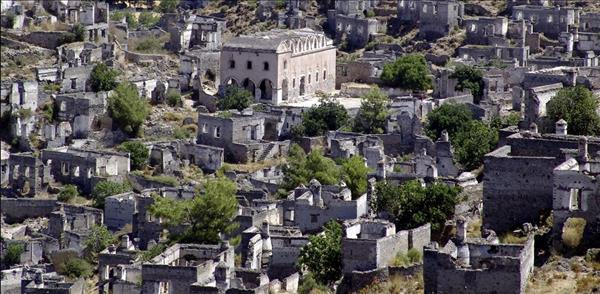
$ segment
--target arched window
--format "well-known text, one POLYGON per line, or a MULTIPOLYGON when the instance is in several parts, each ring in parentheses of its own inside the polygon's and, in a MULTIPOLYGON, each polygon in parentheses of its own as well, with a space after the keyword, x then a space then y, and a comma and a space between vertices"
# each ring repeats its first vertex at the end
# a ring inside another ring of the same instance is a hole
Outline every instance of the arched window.
POLYGON ((268 62, 264 62, 263 65, 264 70, 267 71, 269 70, 269 63, 268 62))
POLYGON ((323 80, 326 80, 326 70, 323 70, 323 80))
POLYGON ((235 61, 234 60, 230 60, 229 63, 229 67, 231 68, 235 68, 235 61))

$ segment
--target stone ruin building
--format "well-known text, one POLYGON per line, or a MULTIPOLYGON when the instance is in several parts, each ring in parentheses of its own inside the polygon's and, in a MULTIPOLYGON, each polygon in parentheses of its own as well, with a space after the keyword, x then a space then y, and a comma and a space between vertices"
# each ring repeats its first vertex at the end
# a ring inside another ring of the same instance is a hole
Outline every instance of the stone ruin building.
POLYGON ((342 249, 343 273, 350 273, 354 271, 367 271, 388 266, 398 253, 404 253, 413 248, 417 250, 422 251, 424 245, 430 243, 430 225, 427 224, 417 228, 409 230, 403 230, 396 232, 396 228, 394 224, 387 221, 374 219, 374 220, 363 219, 359 220, 344 221, 344 236, 342 239, 342 249))
POLYGON ((441 1, 425 0, 421 1, 409 0, 398 0, 398 16, 401 21, 412 24, 419 23, 419 33, 421 37, 432 40, 448 35, 455 27, 461 24, 464 13, 464 5, 462 1, 450 0, 441 1))
POLYGON ((227 115, 219 114, 215 115, 199 113, 198 120, 198 128, 197 143, 222 148, 225 150, 225 160, 236 162, 255 162, 278 157, 284 155, 289 147, 289 141, 269 141, 263 140, 265 133, 265 118, 259 115, 252 115, 253 111, 245 111, 240 114, 231 112, 227 115))
POLYGON ((600 212, 600 154, 596 153, 588 153, 588 138, 582 137, 580 139, 577 151, 567 155, 568 159, 556 167, 553 171, 553 199, 552 203, 553 231, 556 240, 560 240, 565 222, 570 218, 583 218, 586 222, 584 231, 582 237, 585 243, 584 247, 591 247, 595 248, 600 246, 600 220, 598 216, 600 212))
POLYGON ((176 171, 179 171, 181 167, 190 164, 196 165, 204 171, 211 172, 217 171, 224 164, 224 152, 223 148, 197 144, 180 140, 154 143, 150 147, 150 166, 152 166, 161 173, 172 174, 176 171))
POLYGON ((496 238, 478 239, 466 238, 466 221, 460 218, 457 222, 457 235, 442 248, 436 242, 424 247, 424 256, 423 273, 425 293, 523 293, 527 284, 528 276, 533 273, 534 263, 534 238, 530 236, 524 244, 499 244, 496 238))
POLYGON ((220 63, 221 88, 231 85, 240 86, 251 92, 257 101, 276 105, 299 101, 314 96, 318 92, 328 93, 334 90, 335 84, 335 48, 330 40, 322 33, 307 29, 285 31, 281 30, 276 30, 235 37, 224 44, 222 49, 220 63), (258 81, 256 77, 264 77, 258 81))
POLYGON ((520 132, 509 136, 505 139, 506 145, 499 148, 486 155, 484 160, 483 195, 483 203, 485 208, 483 214, 483 227, 498 232, 504 232, 520 226, 524 223, 536 223, 539 218, 539 214, 545 211, 550 212, 553 208, 554 170, 567 160, 564 150, 569 149, 583 150, 588 149, 589 154, 594 154, 600 150, 598 138, 589 138, 586 144, 580 137, 566 134, 566 126, 558 129, 557 134, 538 134, 535 124, 531 131, 520 132), (528 172, 535 169, 536 173, 528 172), (582 145, 588 145, 587 149, 582 145))

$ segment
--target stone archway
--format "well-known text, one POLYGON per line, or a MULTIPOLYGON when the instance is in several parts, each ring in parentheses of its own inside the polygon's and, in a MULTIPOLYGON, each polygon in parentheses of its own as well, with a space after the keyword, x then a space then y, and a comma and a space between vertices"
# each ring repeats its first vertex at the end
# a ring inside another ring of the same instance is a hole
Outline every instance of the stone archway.
POLYGON ((216 80, 216 76, 211 69, 207 69, 204 73, 202 77, 202 81, 203 85, 211 87, 214 87, 215 85, 216 80))
POLYGON ((273 85, 271 81, 267 79, 264 79, 260 84, 259 89, 260 87, 260 99, 263 100, 272 100, 273 92, 273 85))
POLYGON ((242 87, 247 90, 251 93, 253 97, 256 97, 256 88, 254 82, 248 78, 245 78, 242 83, 242 87))
POLYGON ((225 85, 228 86, 238 86, 238 81, 233 78, 229 78, 226 82, 225 85))

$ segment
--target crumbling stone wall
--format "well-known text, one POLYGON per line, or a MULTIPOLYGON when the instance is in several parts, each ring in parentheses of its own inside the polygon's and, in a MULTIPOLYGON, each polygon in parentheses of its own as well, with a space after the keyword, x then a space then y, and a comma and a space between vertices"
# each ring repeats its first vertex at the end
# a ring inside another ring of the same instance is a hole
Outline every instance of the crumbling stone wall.
POLYGON ((483 214, 483 228, 494 230, 499 233, 510 230, 527 222, 536 224, 540 212, 552 209, 552 171, 557 164, 555 157, 545 156, 516 156, 511 154, 511 146, 504 146, 484 156, 484 164, 485 168, 483 182, 484 191, 483 200, 484 209, 483 214))
POLYGON ((6 217, 5 221, 8 223, 16 223, 24 221, 26 219, 31 218, 46 217, 57 208, 57 201, 53 199, 30 199, 8 198, 2 197, 0 200, 1 213, 6 217))
POLYGON ((534 32, 541 32, 546 36, 556 40, 561 32, 569 31, 569 27, 579 22, 579 10, 574 8, 560 7, 523 6, 512 7, 512 20, 529 20, 533 25, 534 32))
POLYGON ((115 231, 120 229, 129 224, 130 226, 133 222, 133 216, 136 211, 136 207, 137 201, 136 196, 132 191, 127 193, 110 196, 105 198, 104 216, 104 223, 107 227, 107 228, 115 231))
POLYGON ((40 159, 32 154, 26 153, 22 153, 20 154, 11 154, 8 161, 8 168, 9 176, 8 180, 9 186, 8 193, 10 194, 31 197, 33 197, 43 189, 50 182, 50 174, 47 166, 44 165, 40 159))
MULTIPOLYGON (((585 247, 596 247, 600 245, 600 224, 597 216, 600 212, 600 163, 592 161, 588 163, 588 159, 579 157, 579 159, 571 158, 557 167, 554 171, 553 200, 553 233, 557 241, 560 240, 565 222, 570 218, 580 218, 585 219, 586 223, 582 238, 585 247)), ((582 146, 586 152, 587 146, 582 146)))
POLYGON ((345 38, 347 43, 350 48, 362 48, 366 46, 370 39, 371 35, 378 33, 380 25, 376 19, 368 18, 361 18, 354 16, 348 16, 337 14, 334 20, 335 34, 338 42, 345 38))

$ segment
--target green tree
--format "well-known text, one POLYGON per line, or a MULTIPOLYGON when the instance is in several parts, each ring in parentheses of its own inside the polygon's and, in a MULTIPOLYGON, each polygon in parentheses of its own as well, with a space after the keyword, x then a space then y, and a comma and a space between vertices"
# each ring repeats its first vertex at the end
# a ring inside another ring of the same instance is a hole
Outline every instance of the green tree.
POLYGON ((362 97, 361 105, 358 112, 353 129, 356 132, 360 132, 370 134, 380 134, 384 132, 387 120, 389 99, 387 95, 380 90, 377 86, 374 86, 366 95, 362 97))
POLYGON ((432 88, 432 82, 428 65, 423 55, 417 54, 411 54, 400 57, 393 62, 385 65, 384 66, 382 73, 380 77, 383 82, 389 86, 398 87, 411 90, 423 91, 432 88))
POLYGON ((483 95, 483 89, 484 85, 482 72, 472 66, 460 65, 450 77, 451 78, 457 79, 458 83, 455 88, 457 90, 462 91, 466 89, 470 90, 474 98, 474 103, 479 104, 483 95))
POLYGON ((341 251, 342 229, 341 225, 332 220, 325 225, 323 234, 309 236, 309 243, 302 248, 299 257, 299 264, 309 270, 317 282, 324 284, 331 284, 341 278, 342 274, 342 255, 341 251))
POLYGON ((343 162, 341 169, 342 178, 345 182, 348 188, 351 190, 353 198, 355 199, 363 195, 367 190, 368 181, 367 180, 367 176, 370 170, 365 164, 362 157, 355 155, 348 159, 343 162))
POLYGON ((498 133, 497 129, 492 128, 480 121, 472 120, 462 128, 452 137, 451 141, 455 151, 455 160, 468 170, 472 170, 477 168, 482 164, 484 156, 495 148, 498 141, 498 133))
POLYGON ((472 120, 473 120, 473 115, 469 108, 463 104, 444 104, 430 112, 427 116, 426 133, 431 139, 435 140, 439 138, 443 130, 446 130, 451 137, 472 120))
POLYGON ((137 170, 141 169, 145 166, 147 162, 149 157, 149 153, 148 149, 142 142, 138 141, 128 141, 121 144, 118 148, 119 151, 125 152, 129 153, 130 157, 131 164, 131 168, 137 170))
POLYGON ((287 164, 283 167, 284 179, 280 187, 287 191, 291 190, 302 184, 306 185, 313 179, 318 180, 321 184, 328 185, 336 184, 339 181, 340 173, 339 169, 333 160, 322 155, 319 150, 312 151, 307 155, 299 145, 293 144, 289 151, 287 164))
POLYGON ((155 202, 150 208, 151 214, 162 219, 164 224, 168 227, 180 226, 185 224, 187 227, 181 235, 175 237, 178 242, 182 242, 208 244, 218 244, 221 240, 221 234, 227 234, 232 232, 238 227, 237 223, 233 221, 237 213, 238 207, 238 203, 236 197, 236 184, 225 178, 219 177, 216 179, 207 181, 205 185, 205 190, 204 195, 197 195, 192 199, 180 201, 161 197, 154 197, 155 202))
POLYGON ((554 122, 563 119, 568 122, 568 133, 578 135, 600 135, 600 118, 598 114, 599 104, 599 98, 594 96, 592 92, 583 86, 577 86, 575 87, 565 88, 559 91, 546 105, 547 115, 554 122))
POLYGON ((102 181, 95 185, 91 192, 91 196, 94 202, 94 207, 102 209, 104 208, 105 200, 106 197, 124 193, 133 190, 129 183, 125 182, 120 183, 111 181, 102 181))
POLYGON ((323 135, 330 130, 337 130, 348 123, 349 117, 345 108, 337 101, 328 97, 320 98, 320 105, 312 107, 304 113, 301 127, 295 130, 296 135, 317 136, 323 135))
POLYGON ((10 243, 7 247, 4 256, 3 261, 6 267, 9 267, 20 263, 20 259, 21 255, 25 250, 25 248, 24 244, 15 242, 16 243, 10 243))
POLYGON ((117 240, 115 236, 103 225, 94 225, 91 229, 91 231, 87 238, 84 240, 83 244, 87 254, 94 260, 100 252, 105 249, 110 245, 115 243, 117 240))
POLYGON ((147 28, 149 28, 157 24, 160 19, 160 17, 159 16, 155 16, 152 12, 148 11, 145 11, 141 12, 138 18, 138 23, 143 26, 147 28))
POLYGON ((91 276, 93 272, 92 266, 86 260, 79 258, 73 258, 68 260, 63 264, 59 272, 60 273, 72 279, 81 278, 87 278, 91 276))
POLYGON ((175 12, 176 9, 179 4, 180 0, 161 0, 158 8, 159 8, 160 11, 164 13, 171 13, 175 12))
POLYGON ((139 96, 137 89, 132 83, 120 83, 110 97, 108 99, 108 107, 113 118, 123 131, 131 135, 138 135, 141 130, 141 126, 149 114, 150 110, 146 100, 139 96))
POLYGON ((68 184, 61 190, 57 197, 58 201, 65 202, 69 202, 79 195, 78 189, 76 185, 68 184))
POLYGON ((223 110, 236 109, 240 111, 250 106, 254 101, 252 94, 248 90, 232 85, 226 87, 224 95, 218 102, 219 109, 223 110))
POLYGON ((96 64, 91 73, 90 78, 92 91, 96 92, 105 91, 111 91, 117 87, 117 83, 116 79, 120 73, 116 70, 109 68, 104 62, 96 64))
POLYGON ((373 207, 379 212, 387 212, 391 215, 398 230, 403 229, 409 229, 417 227, 427 223, 431 223, 432 230, 440 230, 447 219, 453 215, 455 206, 458 202, 458 196, 461 191, 461 187, 452 187, 440 182, 433 183, 424 188, 419 181, 414 180, 407 182, 400 186, 385 182, 379 182, 376 187, 376 201, 373 207))

